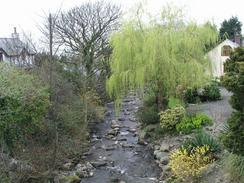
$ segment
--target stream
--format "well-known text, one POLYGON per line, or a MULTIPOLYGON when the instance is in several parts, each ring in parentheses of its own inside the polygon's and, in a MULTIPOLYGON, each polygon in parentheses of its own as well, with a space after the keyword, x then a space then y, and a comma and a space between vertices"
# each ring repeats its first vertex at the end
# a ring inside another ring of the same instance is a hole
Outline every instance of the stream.
POLYGON ((87 155, 86 160, 88 161, 96 168, 92 177, 82 179, 80 183, 156 183, 161 171, 154 159, 152 149, 144 143, 138 143, 138 134, 139 124, 135 117, 135 113, 140 105, 140 100, 132 94, 123 100, 120 115, 118 119, 115 118, 115 114, 114 103, 108 103, 104 122, 96 124, 95 128, 93 129, 91 143, 91 147, 87 155))

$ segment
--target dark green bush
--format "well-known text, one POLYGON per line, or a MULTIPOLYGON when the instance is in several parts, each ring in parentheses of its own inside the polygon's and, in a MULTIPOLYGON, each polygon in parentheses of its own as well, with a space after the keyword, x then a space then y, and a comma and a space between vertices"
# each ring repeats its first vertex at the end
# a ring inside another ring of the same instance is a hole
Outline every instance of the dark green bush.
POLYGON ((211 83, 205 86, 201 89, 196 87, 192 88, 188 88, 184 93, 183 98, 186 104, 187 103, 195 103, 209 101, 214 101, 219 100, 221 99, 221 95, 219 87, 219 83, 217 81, 213 80, 211 83), (199 90, 203 90, 201 92, 197 91, 199 90))
POLYGON ((184 93, 183 96, 183 100, 184 98, 185 103, 190 103, 195 104, 193 103, 198 103, 200 100, 197 89, 196 87, 192 88, 187 88, 184 93))
POLYGON ((198 129, 202 128, 202 126, 210 124, 212 124, 212 121, 207 115, 203 114, 198 114, 194 116, 188 116, 184 118, 183 119, 181 122, 176 125, 176 128, 178 132, 187 133, 185 134, 191 133, 194 129, 198 129))
POLYGON ((201 95, 200 94, 200 98, 202 102, 207 101, 213 101, 220 100, 221 98, 220 90, 218 84, 216 82, 212 81, 211 84, 207 85, 203 88, 203 91, 201 95))
POLYGON ((202 131, 199 131, 194 137, 193 139, 190 139, 184 142, 183 147, 186 149, 190 152, 194 147, 200 147, 206 145, 208 145, 210 147, 210 151, 214 153, 220 151, 220 146, 216 140, 212 137, 206 133, 202 131))
POLYGON ((149 92, 145 97, 143 102, 143 106, 139 108, 138 113, 137 111, 137 116, 140 122, 144 125, 154 124, 159 123, 159 119, 158 108, 156 102, 156 97, 154 93, 153 92, 149 92))
POLYGON ((243 146, 244 140, 244 114, 240 112, 234 112, 230 118, 229 117, 227 129, 225 131, 222 135, 221 138, 225 146, 230 152, 234 152, 238 154, 242 154, 244 151, 244 144, 243 146))

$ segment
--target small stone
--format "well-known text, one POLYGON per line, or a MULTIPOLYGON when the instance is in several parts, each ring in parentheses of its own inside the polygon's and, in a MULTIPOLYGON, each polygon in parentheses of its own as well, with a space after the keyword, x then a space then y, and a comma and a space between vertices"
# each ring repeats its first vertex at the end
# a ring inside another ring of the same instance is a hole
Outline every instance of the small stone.
POLYGON ((166 156, 160 158, 160 163, 163 165, 167 165, 169 162, 169 158, 166 156))
POLYGON ((92 166, 96 168, 106 166, 107 164, 107 162, 103 161, 94 161, 96 162, 91 162, 92 166))
POLYGON ((160 151, 165 152, 169 152, 169 145, 167 144, 161 144, 160 151))
POLYGON ((123 113, 126 115, 130 115, 130 112, 126 111, 123 113))
POLYGON ((136 118, 129 118, 130 121, 135 122, 136 122, 136 118))
POLYGON ((168 155, 168 154, 159 150, 155 150, 157 151, 154 151, 154 155, 156 159, 161 160, 161 158, 163 158, 168 155))
POLYGON ((119 183, 127 183, 124 181, 120 180, 119 183))
POLYGON ((111 122, 111 126, 110 124, 111 128, 115 129, 116 127, 116 129, 121 127, 120 126, 117 122, 118 121, 112 120, 111 122))
POLYGON ((154 148, 155 150, 159 150, 160 148, 160 146, 159 145, 155 145, 154 148))
POLYGON ((107 151, 111 151, 115 149, 115 147, 111 147, 113 146, 109 147, 105 147, 106 152, 107 151))
POLYGON ((147 145, 147 141, 146 143, 145 140, 140 138, 140 140, 139 138, 137 144, 142 145, 147 145))
POLYGON ((127 148, 134 148, 135 146, 131 144, 122 144, 122 147, 127 148))
POLYGON ((127 139, 125 138, 122 138, 118 139, 118 141, 127 141, 127 139))
POLYGON ((67 162, 69 163, 65 163, 63 166, 63 169, 66 170, 70 170, 72 165, 72 163, 71 162, 67 162))
POLYGON ((125 136, 129 134, 129 132, 127 131, 125 132, 120 132, 121 137, 122 136, 125 136))
POLYGON ((163 171, 165 171, 170 172, 171 170, 171 168, 167 165, 165 166, 163 166, 163 171))
POLYGON ((105 114, 106 118, 107 117, 111 116, 112 112, 111 111, 107 111, 105 114))
POLYGON ((109 130, 107 134, 108 135, 110 135, 117 136, 119 132, 118 130, 111 129, 113 130, 109 130))
POLYGON ((129 132, 135 133, 136 131, 136 129, 132 128, 128 129, 129 132))

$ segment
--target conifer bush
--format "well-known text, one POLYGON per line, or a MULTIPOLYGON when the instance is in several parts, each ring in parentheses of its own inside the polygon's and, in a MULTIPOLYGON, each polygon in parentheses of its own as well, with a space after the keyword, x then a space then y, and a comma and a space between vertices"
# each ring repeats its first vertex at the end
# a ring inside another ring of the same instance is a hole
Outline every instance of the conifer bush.
POLYGON ((228 90, 233 93, 230 103, 235 110, 227 122, 227 126, 226 130, 222 136, 222 139, 224 144, 229 150, 229 151, 243 156, 244 154, 244 148, 243 144, 244 140, 244 48, 240 47, 235 49, 235 51, 231 53, 230 58, 224 63, 225 74, 221 79, 221 80, 223 84, 227 89, 228 90))

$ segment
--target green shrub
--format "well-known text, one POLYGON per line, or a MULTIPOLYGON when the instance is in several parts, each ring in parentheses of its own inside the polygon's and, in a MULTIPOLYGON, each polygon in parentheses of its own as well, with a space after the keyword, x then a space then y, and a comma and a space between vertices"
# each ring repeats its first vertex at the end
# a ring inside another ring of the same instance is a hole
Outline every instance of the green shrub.
POLYGON ((187 88, 184 93, 183 96, 183 100, 184 98, 185 103, 190 103, 195 104, 193 103, 198 103, 200 100, 197 89, 198 88, 195 87, 191 88, 187 88))
POLYGON ((183 147, 183 148, 187 149, 188 153, 189 152, 194 148, 199 147, 206 145, 209 146, 209 151, 213 153, 221 151, 220 150, 220 146, 216 140, 212 137, 206 133, 202 131, 200 131, 194 136, 195 137, 184 142, 183 147))
POLYGON ((207 85, 203 88, 203 91, 201 95, 200 94, 200 98, 202 102, 207 101, 213 101, 220 100, 221 98, 220 90, 217 83, 213 81, 212 80, 211 84, 207 85))
POLYGON ((0 81, 1 79, 0 86, 0 139, 4 141, 8 147, 11 147, 22 139, 22 140, 27 136, 35 133, 36 130, 42 127, 42 121, 47 111, 50 104, 49 101, 49 95, 47 87, 39 80, 32 75, 28 74, 22 70, 6 64, 0 64, 0 81))
POLYGON ((152 91, 145 96, 143 103, 143 106, 139 108, 138 113, 137 111, 137 116, 140 122, 144 125, 155 124, 159 123, 159 118, 158 109, 156 103, 156 97, 154 93, 152 91))
POLYGON ((243 146, 244 138, 244 114, 240 112, 234 112, 228 120, 228 124, 226 129, 225 130, 225 131, 221 136, 222 141, 225 146, 230 152, 234 152, 238 154, 243 155, 244 153, 244 144, 243 146))
POLYGON ((228 173, 229 173, 231 180, 232 181, 236 183, 243 183, 244 181, 244 156, 237 155, 233 154, 229 154, 224 160, 224 170, 228 173))
POLYGON ((168 109, 164 111, 160 112, 160 126, 164 129, 171 131, 171 130, 175 130, 176 125, 184 118, 186 111, 185 113, 185 108, 181 106, 177 106, 179 107, 176 107, 172 109, 168 109))
POLYGON ((197 115, 183 118, 183 120, 179 123, 176 125, 176 128, 178 132, 182 132, 188 134, 186 133, 191 133, 193 129, 198 129, 202 128, 202 126, 210 124, 212 124, 212 120, 206 115, 204 114, 197 114, 197 115))

